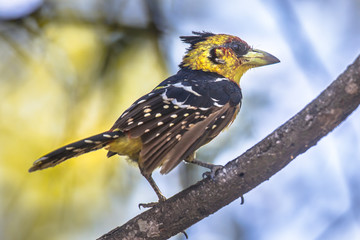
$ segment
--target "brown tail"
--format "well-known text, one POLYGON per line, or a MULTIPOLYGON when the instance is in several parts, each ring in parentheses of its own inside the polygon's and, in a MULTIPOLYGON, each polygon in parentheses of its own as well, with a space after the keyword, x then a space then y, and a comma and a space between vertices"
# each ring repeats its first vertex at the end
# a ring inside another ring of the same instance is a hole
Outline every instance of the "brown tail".
POLYGON ((104 147, 115 139, 124 136, 124 133, 120 131, 108 131, 101 133, 81 140, 67 145, 51 152, 35 161, 29 171, 30 172, 43 169, 54 166, 68 159, 84 154, 88 152, 93 151, 100 149, 104 147))

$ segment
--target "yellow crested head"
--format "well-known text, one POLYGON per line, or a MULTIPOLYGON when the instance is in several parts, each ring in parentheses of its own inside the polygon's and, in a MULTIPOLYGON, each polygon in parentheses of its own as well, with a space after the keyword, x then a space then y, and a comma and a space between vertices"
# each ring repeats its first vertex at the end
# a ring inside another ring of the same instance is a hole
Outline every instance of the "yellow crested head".
POLYGON ((255 67, 278 63, 278 59, 270 54, 260 50, 253 49, 244 41, 238 37, 224 34, 215 34, 207 32, 193 32, 194 36, 184 36, 180 37, 182 41, 191 45, 189 48, 180 65, 181 68, 187 67, 193 70, 199 70, 217 73, 235 82, 239 83, 241 76, 248 70, 255 67))

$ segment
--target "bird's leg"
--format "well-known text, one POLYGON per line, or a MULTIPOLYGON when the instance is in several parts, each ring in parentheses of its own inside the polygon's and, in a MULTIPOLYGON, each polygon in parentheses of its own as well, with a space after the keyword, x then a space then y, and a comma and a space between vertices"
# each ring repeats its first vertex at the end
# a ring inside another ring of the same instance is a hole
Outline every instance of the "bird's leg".
POLYGON ((159 199, 159 202, 141 203, 139 204, 139 208, 143 207, 144 208, 150 208, 154 206, 160 202, 162 202, 166 200, 166 197, 163 195, 155 182, 152 177, 151 174, 147 174, 142 171, 141 172, 143 176, 144 176, 151 186, 157 195, 159 199))
POLYGON ((210 169, 210 172, 206 172, 202 174, 203 178, 208 177, 210 177, 212 179, 214 178, 216 173, 219 169, 223 168, 223 166, 221 165, 217 165, 209 163, 202 162, 195 159, 195 154, 190 156, 186 159, 185 160, 186 162, 195 164, 200 166, 203 167, 210 169))
MULTIPOLYGON (((207 163, 205 163, 189 157, 185 160, 186 162, 195 164, 206 168, 210 169, 210 172, 206 172, 202 174, 203 178, 208 177, 209 177, 212 179, 214 178, 216 173, 219 169, 223 168, 223 166, 222 165, 218 165, 207 163)), ((240 198, 240 204, 243 205, 244 203, 244 198, 242 195, 240 198)))

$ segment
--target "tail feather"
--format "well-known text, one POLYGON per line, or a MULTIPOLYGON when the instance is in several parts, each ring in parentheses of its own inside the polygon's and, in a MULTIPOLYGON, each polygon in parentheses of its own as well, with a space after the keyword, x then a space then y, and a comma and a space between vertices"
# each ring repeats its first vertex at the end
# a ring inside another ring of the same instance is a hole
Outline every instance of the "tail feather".
POLYGON ((35 161, 29 171, 30 172, 43 169, 54 166, 68 159, 84 154, 88 152, 97 150, 102 148, 106 146, 111 142, 120 137, 124 136, 123 131, 117 130, 119 131, 107 131, 69 144, 51 152, 35 161))

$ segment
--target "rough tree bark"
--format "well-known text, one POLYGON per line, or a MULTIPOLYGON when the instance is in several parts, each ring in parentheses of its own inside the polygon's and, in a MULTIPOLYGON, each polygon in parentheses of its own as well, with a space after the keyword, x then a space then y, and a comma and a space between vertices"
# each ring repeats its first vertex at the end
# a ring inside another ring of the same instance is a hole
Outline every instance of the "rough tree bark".
POLYGON ((331 131, 349 116, 357 107, 360 103, 360 55, 353 64, 313 101, 297 114, 257 144, 240 156, 226 164, 224 168, 219 171, 213 180, 205 179, 186 189, 165 201, 142 213, 130 220, 122 226, 116 228, 99 238, 100 240, 119 239, 166 239, 182 231, 240 197, 271 177, 284 167, 297 156, 316 144, 319 140, 331 131))

